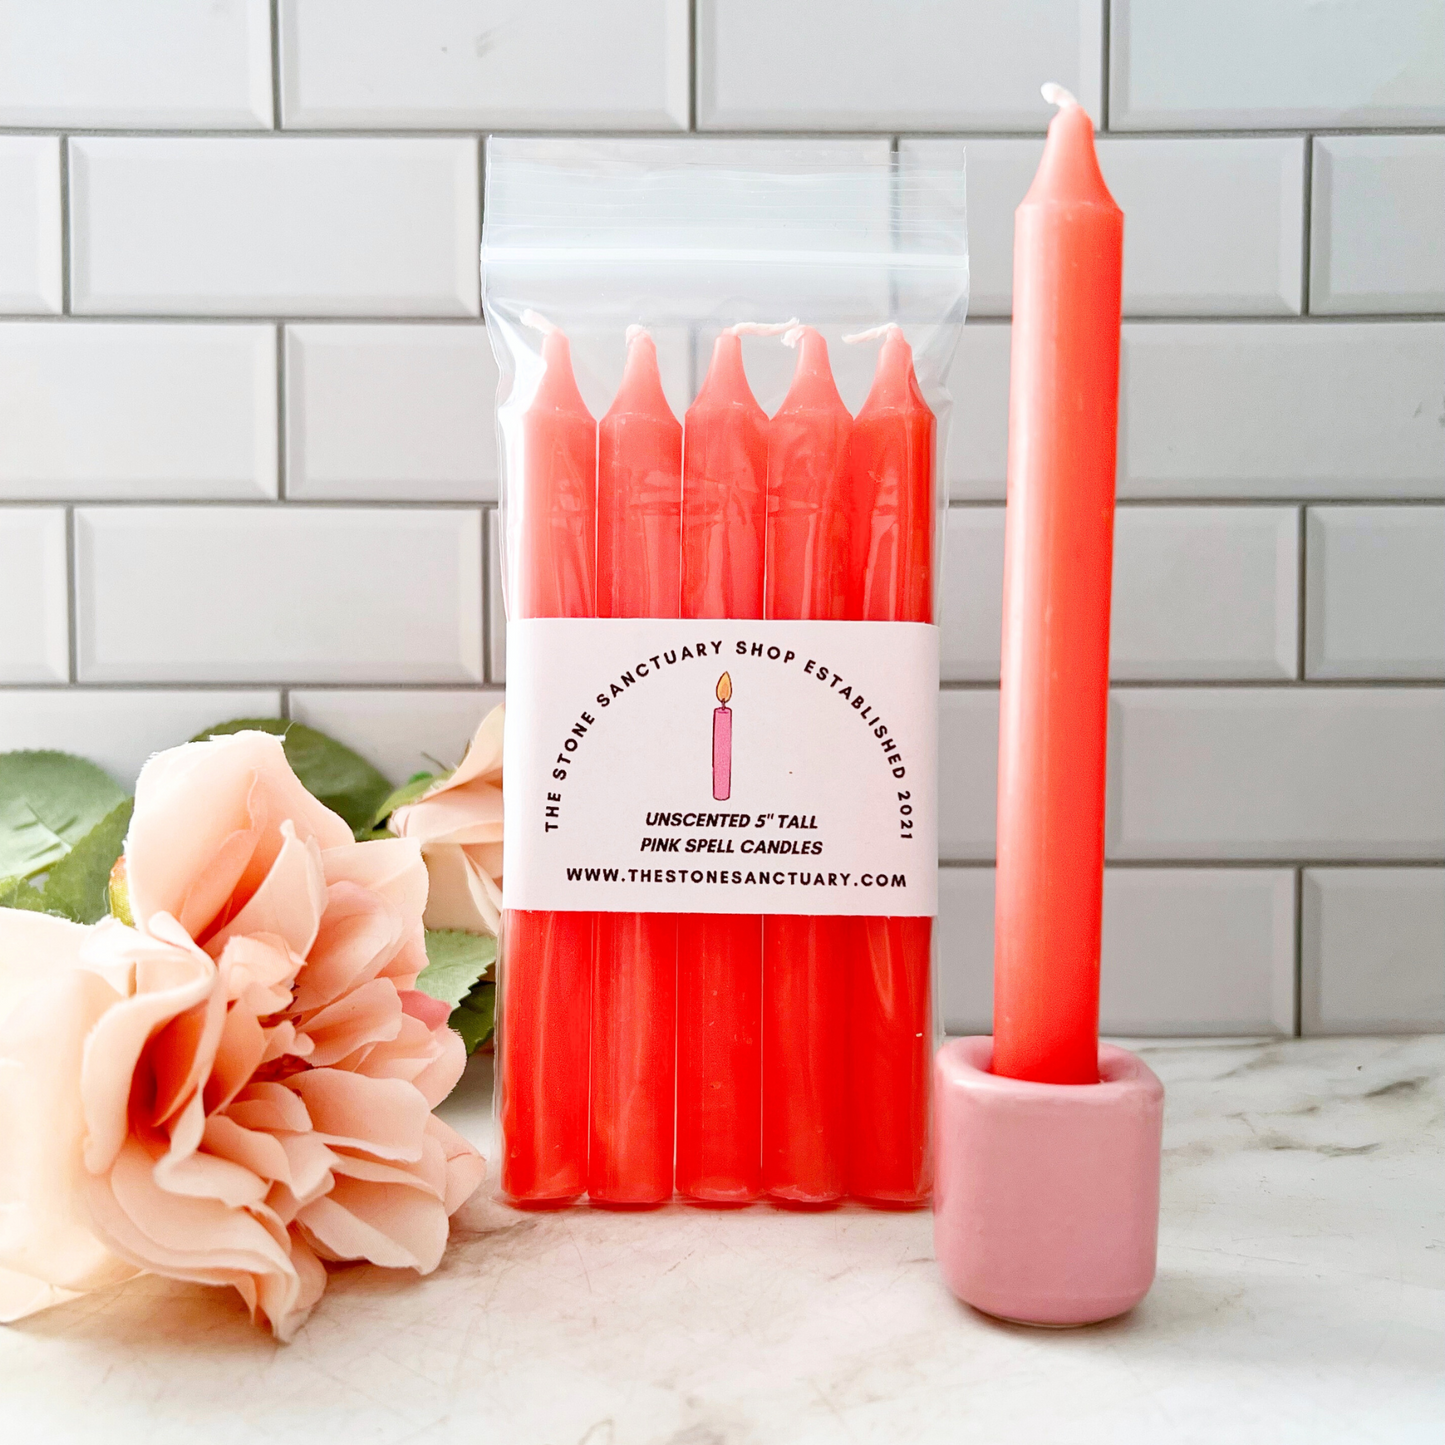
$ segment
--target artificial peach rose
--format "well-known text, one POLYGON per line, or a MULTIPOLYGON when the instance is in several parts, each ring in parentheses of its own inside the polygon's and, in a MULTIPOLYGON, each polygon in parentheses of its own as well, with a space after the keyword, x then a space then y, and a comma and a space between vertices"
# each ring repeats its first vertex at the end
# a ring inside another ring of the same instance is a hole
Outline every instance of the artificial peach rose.
POLYGON ((415 802, 396 809, 387 825, 394 834, 420 843, 431 882, 424 923, 429 928, 496 934, 499 929, 503 859, 503 809, 502 776, 504 708, 498 705, 480 724, 461 765, 449 776, 432 786, 415 802))
POLYGON ((4 909, 0 911, 0 1323, 135 1275, 135 1267, 115 1256, 95 1234, 84 1199, 82 1154, 84 1127, 80 1082, 85 1039, 96 1022, 129 991, 125 966, 110 970, 87 967, 81 956, 94 930, 42 913, 4 909))
MULTIPOLYGON (((49 1302, 39 1288, 79 1291, 127 1265, 197 1282, 233 1285, 282 1340, 292 1336, 325 1288, 325 1261, 359 1260, 428 1272, 438 1265, 451 1215, 481 1180, 477 1151, 430 1113, 458 1079, 465 1062, 463 1042, 446 1025, 449 1008, 412 988, 426 960, 421 919, 428 883, 418 847, 402 839, 355 844, 345 823, 304 791, 273 735, 243 732, 159 754, 142 770, 124 858, 133 927, 107 919, 76 946, 74 972, 92 973, 112 989, 113 999, 86 982, 88 1011, 56 1001, 31 1011, 32 1032, 49 1018, 63 1040, 87 1025, 78 1073, 31 1100, 22 1076, 10 1111, 45 1110, 56 1116, 56 1157, 10 1183, 10 1196, 25 1192, 69 1199, 78 1234, 66 1247, 82 1262, 91 1247, 102 1255, 92 1272, 62 1268, 64 1249, 38 1241, 38 1224, 2 1245, 0 1265, 37 1282, 33 1308, 49 1302)), ((13 1021, 0 1029, 0 1065, 14 1063, 13 1021)), ((13 917, 0 914, 0 958, 18 933, 13 917)))

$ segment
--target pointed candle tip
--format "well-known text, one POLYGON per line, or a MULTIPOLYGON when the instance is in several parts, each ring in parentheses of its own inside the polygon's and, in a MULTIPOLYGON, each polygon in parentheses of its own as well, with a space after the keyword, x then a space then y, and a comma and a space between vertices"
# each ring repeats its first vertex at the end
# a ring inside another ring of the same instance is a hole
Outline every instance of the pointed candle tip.
POLYGON ((529 309, 523 311, 520 319, 522 324, 530 329, 538 330, 545 335, 558 331, 558 327, 552 322, 535 310, 529 309))
POLYGON ((1053 82, 1046 82, 1041 87, 1041 94, 1046 103, 1060 107, 1073 106, 1078 106, 1079 102, 1073 94, 1063 87, 1053 82))
POLYGON ((646 336, 650 338, 650 334, 642 324, 632 323, 625 330, 625 341, 629 346, 641 336, 646 336))

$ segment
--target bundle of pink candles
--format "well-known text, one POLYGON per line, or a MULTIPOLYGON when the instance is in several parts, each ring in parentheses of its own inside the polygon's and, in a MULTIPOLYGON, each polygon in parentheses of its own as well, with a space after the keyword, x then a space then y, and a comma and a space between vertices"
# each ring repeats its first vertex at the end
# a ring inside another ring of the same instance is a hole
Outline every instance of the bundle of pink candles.
MULTIPOLYGON (((928 1077, 932 1047, 930 918, 511 912, 506 915, 501 996, 502 1191, 519 1206, 553 1206, 582 1197, 615 1206, 657 1205, 674 1195, 717 1206, 757 1199, 821 1206, 848 1197, 886 1206, 922 1205, 932 1188, 928 1077)), ((607 413, 595 424, 574 381, 567 338, 553 327, 542 338, 542 376, 521 419, 523 470, 509 542, 514 617, 805 619, 932 623, 935 427, 900 327, 885 326, 873 388, 855 419, 840 400, 821 333, 803 326, 788 334, 799 355, 789 393, 771 420, 754 399, 742 365, 742 326, 719 336, 705 381, 680 425, 664 396, 652 336, 629 327, 624 378, 607 413)), ((725 801, 731 793, 732 677, 718 678, 713 726, 713 797, 725 801)))

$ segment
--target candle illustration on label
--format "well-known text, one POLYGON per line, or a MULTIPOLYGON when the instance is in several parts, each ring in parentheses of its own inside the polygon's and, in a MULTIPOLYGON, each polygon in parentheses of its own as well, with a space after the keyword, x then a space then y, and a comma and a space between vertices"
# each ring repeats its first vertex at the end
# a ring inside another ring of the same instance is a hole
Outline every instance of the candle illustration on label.
POLYGON ((732 755, 732 713, 727 705, 732 695, 732 686, 729 672, 724 672, 717 683, 716 694, 719 704, 713 715, 713 795, 715 800, 728 800, 730 796, 732 755))

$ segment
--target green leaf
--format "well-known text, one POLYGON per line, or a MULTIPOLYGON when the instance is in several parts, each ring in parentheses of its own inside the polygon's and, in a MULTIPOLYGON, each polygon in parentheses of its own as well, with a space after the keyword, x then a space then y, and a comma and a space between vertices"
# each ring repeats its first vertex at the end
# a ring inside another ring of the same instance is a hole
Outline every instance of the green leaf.
POLYGON ((376 810, 370 821, 373 828, 378 827, 398 808, 416 801, 436 783, 449 776, 449 772, 441 775, 424 772, 414 775, 402 786, 389 794, 376 810))
POLYGON ((102 770, 84 759, 57 751, 19 751, 0 754, 0 878, 25 878, 49 868, 61 859, 126 797, 124 791, 102 770))
POLYGON ((480 980, 451 1015, 448 1022, 463 1038, 468 1054, 473 1053, 493 1035, 495 1020, 495 984, 489 980, 480 980))
POLYGON ((425 937, 428 965, 417 978, 415 987, 430 996, 454 1006, 460 1004, 496 958, 497 942, 496 937, 454 930, 427 930, 425 937))
POLYGON ((23 879, 11 878, 0 881, 0 908, 6 908, 42 912, 47 912, 42 892, 23 879))
POLYGON ((306 725, 280 718, 235 719, 208 729, 192 741, 249 730, 259 730, 281 737, 288 761, 306 790, 344 819, 359 838, 368 832, 376 809, 391 790, 390 782, 360 755, 325 734, 306 725))
POLYGON ((42 894, 46 911, 86 925, 97 922, 109 912, 107 892, 111 871, 122 851, 133 808, 133 800, 127 798, 115 808, 61 860, 50 869, 42 894))

